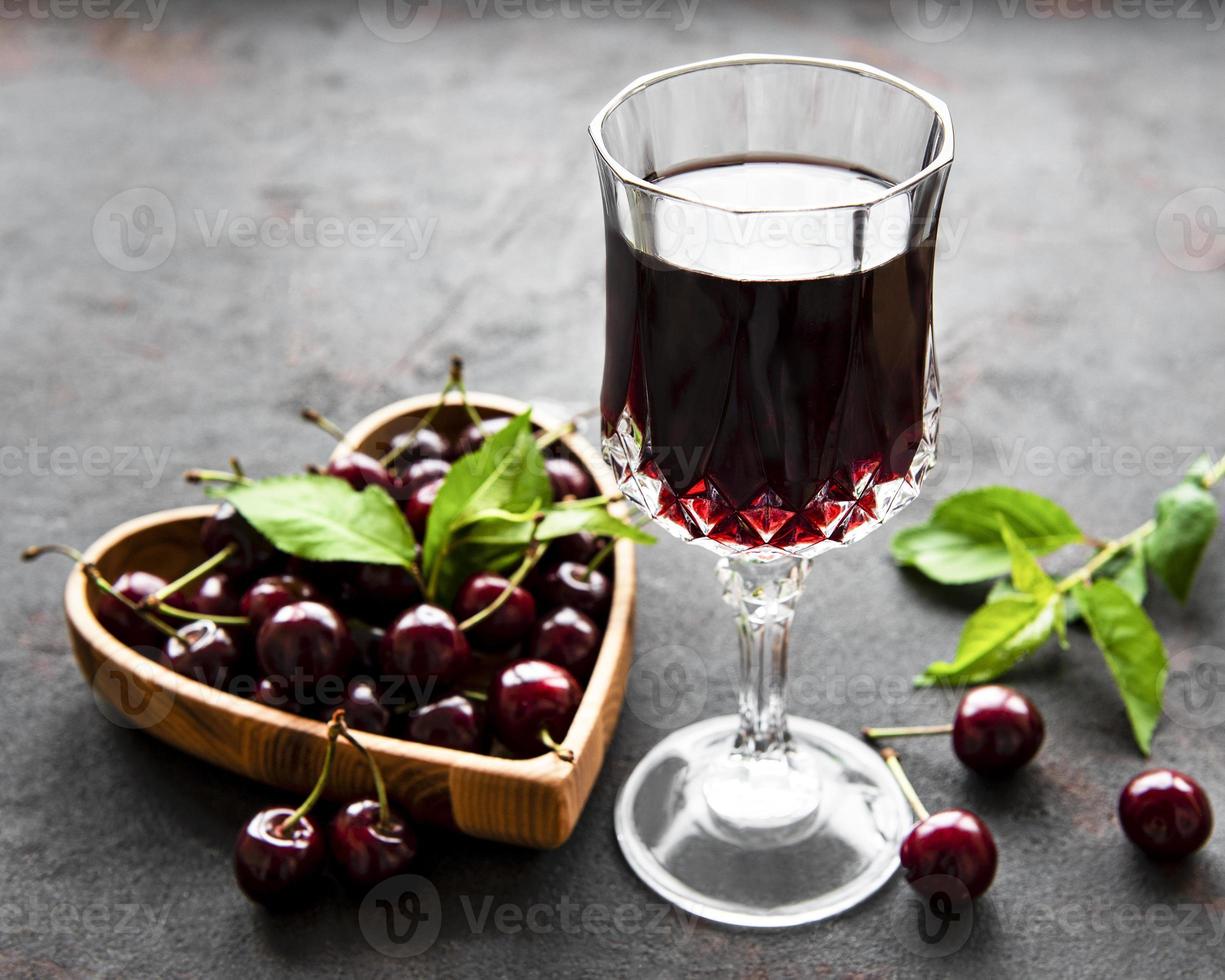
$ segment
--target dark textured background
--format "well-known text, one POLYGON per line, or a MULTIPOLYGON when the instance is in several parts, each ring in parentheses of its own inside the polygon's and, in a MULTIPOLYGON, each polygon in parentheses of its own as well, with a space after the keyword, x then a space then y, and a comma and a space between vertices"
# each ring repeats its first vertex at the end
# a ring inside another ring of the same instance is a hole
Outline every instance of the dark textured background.
MULTIPOLYGON (((669 1, 656 18, 600 17, 597 5, 538 3, 536 17, 457 3, 421 41, 390 43, 366 27, 354 4, 171 3, 162 21, 37 16, 44 3, 5 5, 26 15, 0 20, 0 390, 3 724, 0 785, 0 973, 11 975, 255 975, 675 976, 694 970, 753 976, 1061 976, 1218 975, 1225 949, 1225 833, 1181 868, 1149 865, 1122 840, 1112 812, 1119 786, 1141 766, 1106 668, 1081 630, 1067 653, 1044 652, 1014 678, 1046 711, 1050 741, 1036 765, 1006 785, 987 788, 956 765, 942 740, 907 747, 912 776, 931 806, 969 804, 991 821, 1002 851, 1000 873, 969 934, 918 954, 901 885, 836 921, 775 934, 736 933, 667 914, 623 865, 610 828, 613 796, 632 765, 662 733, 627 709, 596 791, 570 844, 542 855, 474 841, 435 841, 422 868, 441 894, 441 936, 427 953, 396 962, 364 941, 354 902, 337 897, 302 915, 274 919, 249 906, 230 881, 230 844, 243 818, 278 795, 198 763, 100 717, 69 655, 59 610, 64 564, 18 565, 19 547, 46 539, 82 544, 130 516, 198 499, 177 474, 236 454, 261 473, 291 470, 328 452, 327 439, 294 418, 307 402, 347 424, 392 398, 435 388, 451 352, 466 356, 473 386, 581 408, 595 403, 601 368, 602 254, 598 195, 584 126, 596 109, 631 77, 669 64, 749 49, 864 59, 934 90, 951 104, 959 141, 945 213, 935 315, 946 398, 946 463, 903 527, 953 489, 1003 480, 1050 494, 1104 536, 1138 525, 1171 477, 1163 451, 1222 450, 1222 271, 1190 271, 1164 256, 1155 233, 1163 207, 1188 190, 1222 183, 1225 39, 1208 4, 1109 17, 1109 5, 1066 2, 1053 18, 980 0, 964 32, 943 43, 922 43, 900 30, 887 3, 699 3, 690 25, 669 1), (207 246, 194 217, 289 215, 297 209, 314 218, 409 217, 433 232, 423 256, 404 248, 207 246), (154 187, 172 201, 179 233, 169 258, 153 271, 125 272, 104 261, 90 230, 114 236, 106 201, 129 187, 154 187), (521 910, 567 903, 579 912, 538 911, 520 933, 467 921, 487 902, 521 910), (1099 464, 1043 469, 1043 447, 1074 464, 1076 451, 1102 447, 1099 464), (166 468, 124 463, 123 446, 143 447, 166 468)), ((796 631, 797 711, 853 730, 866 722, 947 720, 948 696, 910 694, 905 681, 931 659, 948 656, 977 590, 949 595, 893 570, 884 533, 818 562, 796 631)), ((706 715, 731 707, 732 632, 705 553, 668 542, 641 554, 637 654, 684 644, 710 665, 706 715)), ((1173 654, 1225 661, 1223 541, 1215 542, 1186 608, 1159 594, 1149 605, 1173 654)), ((1225 805, 1221 704, 1196 714, 1173 709, 1156 738, 1155 760, 1190 770, 1225 805)), ((1173 204, 1191 214, 1201 197, 1173 204)))

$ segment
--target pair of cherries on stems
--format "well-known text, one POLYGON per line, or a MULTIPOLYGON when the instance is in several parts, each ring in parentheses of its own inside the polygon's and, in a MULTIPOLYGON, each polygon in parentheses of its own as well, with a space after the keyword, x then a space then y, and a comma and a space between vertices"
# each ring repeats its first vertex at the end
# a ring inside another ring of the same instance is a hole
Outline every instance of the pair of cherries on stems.
MULTIPOLYGON (((922 894, 943 889, 946 877, 962 882, 970 898, 977 898, 989 888, 998 867, 998 852, 991 832, 981 817, 964 808, 951 808, 929 814, 906 776, 896 750, 886 747, 880 752, 919 820, 901 844, 900 861, 910 885, 922 894)), ((1042 717, 1035 705, 1018 691, 999 685, 989 685, 969 691, 960 701, 952 724, 887 728, 865 728, 863 734, 868 740, 951 733, 954 751, 963 764, 986 777, 1010 774, 1028 763, 1040 749, 1046 731, 1042 717)))
POLYGON ((407 872, 418 852, 417 838, 411 827, 389 807, 385 783, 375 760, 346 724, 343 710, 336 711, 328 724, 326 754, 317 782, 305 801, 296 809, 272 807, 257 811, 241 830, 234 846, 234 867, 237 883, 248 898, 260 904, 276 908, 296 905, 310 897, 321 878, 330 852, 333 867, 344 882, 355 889, 367 889, 390 877, 407 872), (378 799, 362 799, 347 804, 330 820, 325 834, 309 815, 328 785, 338 738, 344 738, 362 754, 370 768, 378 799))

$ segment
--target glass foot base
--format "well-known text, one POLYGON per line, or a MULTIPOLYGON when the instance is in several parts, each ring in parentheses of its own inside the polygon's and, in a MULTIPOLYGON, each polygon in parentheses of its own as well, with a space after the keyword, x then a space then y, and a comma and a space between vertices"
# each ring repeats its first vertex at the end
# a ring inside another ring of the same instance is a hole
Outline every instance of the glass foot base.
POLYGON ((843 912, 868 898, 892 877, 898 865, 898 848, 913 821, 908 805, 879 755, 856 737, 826 725, 793 716, 788 722, 794 749, 785 756, 756 760, 738 759, 729 754, 740 723, 735 715, 706 720, 672 733, 643 758, 620 791, 615 810, 616 837, 631 868, 653 890, 676 905, 702 918, 732 925, 771 928, 812 922, 843 912))

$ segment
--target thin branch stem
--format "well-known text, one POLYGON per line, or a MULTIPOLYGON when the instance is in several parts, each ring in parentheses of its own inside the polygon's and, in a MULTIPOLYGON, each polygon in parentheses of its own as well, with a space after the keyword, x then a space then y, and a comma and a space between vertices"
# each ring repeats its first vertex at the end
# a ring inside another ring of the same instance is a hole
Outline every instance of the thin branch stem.
POLYGON ((877 728, 867 727, 863 728, 862 733, 866 739, 873 740, 902 737, 947 734, 951 733, 953 729, 953 724, 938 724, 936 725, 924 725, 893 727, 881 727, 877 728))
POLYGON ((327 728, 327 746, 324 762, 319 776, 311 792, 306 799, 275 831, 278 836, 285 837, 301 819, 306 816, 320 798, 325 790, 330 777, 335 753, 335 743, 341 733, 343 724, 343 711, 338 710, 327 728))
POLYGON ((177 579, 141 600, 140 604, 144 609, 157 605, 184 587, 191 584, 206 575, 229 558, 238 550, 237 542, 231 542, 204 562, 185 573, 177 579))
POLYGON ((897 753, 891 748, 886 747, 879 752, 919 821, 926 820, 930 815, 904 771, 897 753))

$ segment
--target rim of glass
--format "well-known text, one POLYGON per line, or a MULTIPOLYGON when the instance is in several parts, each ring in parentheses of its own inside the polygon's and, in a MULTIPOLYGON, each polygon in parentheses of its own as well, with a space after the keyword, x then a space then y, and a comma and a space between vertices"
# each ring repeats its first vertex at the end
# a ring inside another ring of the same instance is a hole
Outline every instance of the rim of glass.
POLYGON ((954 154, 954 134, 947 105, 935 96, 897 76, 863 63, 843 60, 767 54, 739 54, 685 64, 640 76, 617 93, 594 117, 587 130, 601 160, 622 182, 657 196, 700 205, 711 210, 732 214, 777 213, 811 213, 874 206, 906 192, 952 162, 954 154), (691 196, 662 188, 636 175, 617 160, 605 144, 602 129, 610 114, 632 96, 659 82, 690 73, 718 67, 755 64, 792 64, 828 68, 877 79, 908 93, 928 106, 938 122, 944 138, 939 152, 929 164, 901 181, 881 188, 881 192, 853 202, 844 202, 825 208, 800 207, 792 208, 731 208, 705 202, 691 196))

